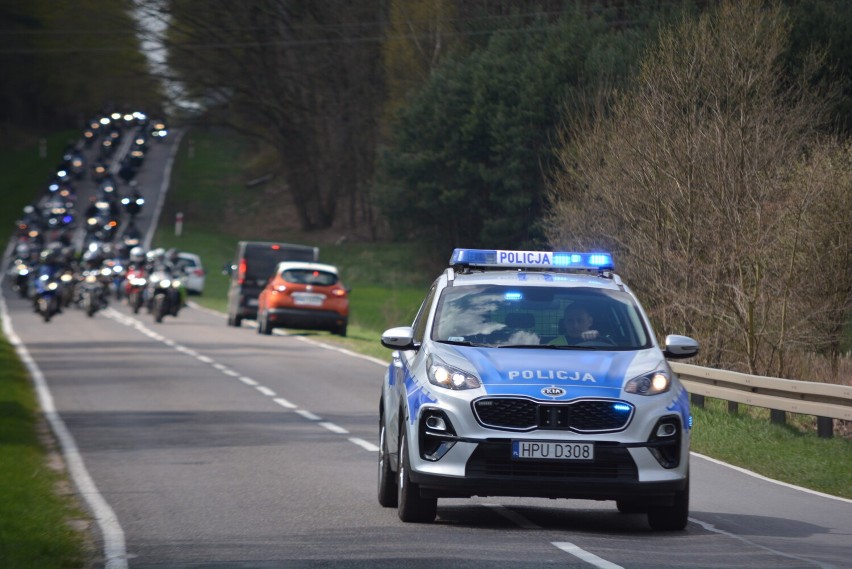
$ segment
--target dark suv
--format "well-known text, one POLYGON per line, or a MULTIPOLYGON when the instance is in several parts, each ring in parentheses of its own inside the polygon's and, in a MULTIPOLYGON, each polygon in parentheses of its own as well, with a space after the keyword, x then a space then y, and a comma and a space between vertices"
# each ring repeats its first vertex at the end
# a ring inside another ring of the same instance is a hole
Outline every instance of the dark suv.
POLYGON ((228 271, 231 277, 228 295, 228 318, 227 322, 229 326, 240 326, 243 318, 256 318, 259 295, 274 272, 277 265, 283 261, 299 261, 316 262, 319 258, 319 248, 310 246, 271 242, 241 241, 238 245, 234 260, 228 271))

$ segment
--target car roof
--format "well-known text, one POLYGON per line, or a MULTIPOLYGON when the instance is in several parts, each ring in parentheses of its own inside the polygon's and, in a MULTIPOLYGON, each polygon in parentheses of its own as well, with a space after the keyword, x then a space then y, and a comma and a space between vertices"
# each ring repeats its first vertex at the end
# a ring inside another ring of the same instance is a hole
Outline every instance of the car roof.
POLYGON ((296 261, 287 261, 278 263, 275 273, 279 273, 286 270, 297 269, 329 272, 337 275, 338 271, 337 267, 332 265, 319 263, 296 261))

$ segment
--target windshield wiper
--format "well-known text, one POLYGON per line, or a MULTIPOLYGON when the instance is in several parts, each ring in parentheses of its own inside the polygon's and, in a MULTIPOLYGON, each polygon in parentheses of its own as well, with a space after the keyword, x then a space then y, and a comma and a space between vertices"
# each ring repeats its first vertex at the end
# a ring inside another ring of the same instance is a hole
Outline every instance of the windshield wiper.
POLYGON ((444 344, 457 345, 461 346, 484 347, 494 347, 488 344, 477 343, 463 340, 436 340, 436 342, 444 344))
POLYGON ((565 350, 594 350, 601 349, 597 347, 570 345, 533 344, 503 344, 495 347, 504 348, 529 349, 542 349, 565 350))

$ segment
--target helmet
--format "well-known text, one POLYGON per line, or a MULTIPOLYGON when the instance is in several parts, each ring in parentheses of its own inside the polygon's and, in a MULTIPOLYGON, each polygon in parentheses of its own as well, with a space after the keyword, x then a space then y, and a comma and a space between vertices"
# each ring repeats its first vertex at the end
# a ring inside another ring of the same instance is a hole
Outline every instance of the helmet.
POLYGON ((146 256, 144 248, 140 246, 135 246, 130 251, 130 260, 135 263, 142 262, 146 256))

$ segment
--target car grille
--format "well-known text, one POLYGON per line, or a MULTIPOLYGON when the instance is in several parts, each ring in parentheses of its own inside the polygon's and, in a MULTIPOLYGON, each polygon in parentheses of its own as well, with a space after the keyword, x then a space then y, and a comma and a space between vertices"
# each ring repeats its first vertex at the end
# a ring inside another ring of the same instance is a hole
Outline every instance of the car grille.
POLYGON ((539 480, 543 482, 565 479, 603 479, 627 481, 638 481, 638 470, 627 448, 616 446, 608 446, 604 443, 596 443, 594 462, 580 462, 553 460, 534 461, 530 460, 512 460, 511 440, 482 442, 473 453, 467 463, 466 477, 491 478, 503 478, 507 477, 539 480))
POLYGON ((623 430, 629 424, 633 414, 633 407, 625 402, 610 400, 584 400, 555 404, 538 402, 530 399, 505 397, 507 398, 489 398, 477 400, 473 404, 474 413, 480 424, 489 428, 526 431, 538 429, 557 430, 567 430, 585 433, 613 432, 623 430), (630 406, 629 412, 615 409, 615 403, 630 406))

